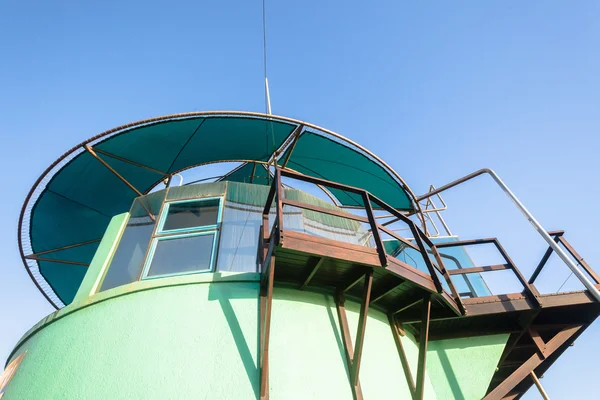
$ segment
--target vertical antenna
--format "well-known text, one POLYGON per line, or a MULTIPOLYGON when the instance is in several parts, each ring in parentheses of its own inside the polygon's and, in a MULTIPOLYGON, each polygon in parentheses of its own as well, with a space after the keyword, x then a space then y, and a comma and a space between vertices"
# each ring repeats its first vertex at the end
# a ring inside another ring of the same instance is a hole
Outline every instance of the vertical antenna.
POLYGON ((269 88, 267 74, 267 47, 266 24, 266 12, 265 1, 267 0, 262 0, 262 13, 263 35, 263 65, 264 69, 265 89, 265 97, 266 113, 270 115, 271 113, 271 108, 269 88))

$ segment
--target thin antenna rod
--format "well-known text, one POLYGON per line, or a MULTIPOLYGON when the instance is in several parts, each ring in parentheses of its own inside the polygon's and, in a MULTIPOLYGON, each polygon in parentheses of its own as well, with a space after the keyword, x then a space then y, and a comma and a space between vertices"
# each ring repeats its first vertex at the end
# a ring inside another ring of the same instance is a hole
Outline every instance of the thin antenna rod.
POLYGON ((266 0, 262 0, 262 13, 263 35, 263 64, 265 84, 265 97, 266 113, 270 115, 272 114, 271 110, 270 95, 267 74, 267 44, 266 21, 266 8, 265 4, 266 0))
POLYGON ((271 109, 270 96, 269 89, 268 80, 265 76, 265 84, 266 96, 267 114, 271 115, 272 114, 271 109))

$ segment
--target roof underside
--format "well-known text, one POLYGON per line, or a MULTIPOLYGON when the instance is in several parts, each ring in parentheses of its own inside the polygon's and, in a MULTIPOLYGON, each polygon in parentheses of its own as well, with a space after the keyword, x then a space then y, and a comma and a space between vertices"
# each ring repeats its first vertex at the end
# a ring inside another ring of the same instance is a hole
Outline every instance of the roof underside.
MULTIPOLYGON (((305 174, 365 189, 397 209, 411 211, 413 207, 410 191, 396 173, 373 154, 337 134, 302 122, 280 117, 269 117, 261 114, 228 112, 224 113, 195 113, 164 117, 129 125, 106 132, 75 147, 62 157, 45 172, 32 189, 23 208, 20 225, 20 248, 29 272, 47 298, 58 306, 71 302, 110 220, 115 215, 128 211, 138 194, 86 149, 87 144, 102 159, 138 191, 145 194, 170 175, 192 167, 215 162, 234 161, 248 162, 227 175, 224 180, 248 182, 255 176, 257 184, 268 184, 268 174, 264 165, 277 153, 280 165, 287 161, 287 167, 305 174), (67 261, 62 263, 39 259, 67 261)), ((362 206, 361 200, 346 192, 330 190, 341 206, 362 206)))

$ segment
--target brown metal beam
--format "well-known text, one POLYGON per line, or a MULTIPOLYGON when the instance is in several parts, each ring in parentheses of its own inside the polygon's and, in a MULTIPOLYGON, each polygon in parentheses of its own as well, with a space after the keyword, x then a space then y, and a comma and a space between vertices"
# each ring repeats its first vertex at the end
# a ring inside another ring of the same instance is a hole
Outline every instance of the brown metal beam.
POLYGON ((436 244, 436 247, 440 248, 449 247, 466 246, 480 244, 494 243, 496 239, 497 238, 482 238, 484 239, 465 240, 453 242, 449 242, 441 243, 436 244))
POLYGON ((393 291, 397 288, 405 284, 407 282, 405 281, 399 283, 395 282, 391 283, 393 284, 379 285, 379 286, 374 294, 372 294, 370 303, 372 304, 378 301, 393 291))
POLYGON ((282 168, 285 168, 297 143, 300 136, 301 135, 304 128, 304 125, 300 124, 291 135, 295 135, 292 143, 289 148, 288 153, 282 165, 282 168))
POLYGON ((563 237, 559 235, 559 239, 561 243, 565 248, 576 260, 582 267, 592 278, 596 284, 600 284, 600 277, 584 260, 575 250, 567 240, 563 237))
POLYGON ((396 345, 402 366, 407 383, 412 399, 415 399, 416 390, 415 388, 415 384, 410 368, 404 347, 402 343, 400 329, 399 324, 391 314, 388 316, 389 322, 396 345))
POLYGON ((366 272, 364 267, 359 267, 361 270, 358 274, 350 278, 348 282, 344 284, 338 289, 341 294, 345 293, 361 281, 366 276, 366 272))
POLYGON ((97 155, 95 151, 88 145, 86 144, 84 147, 89 153, 108 169, 119 179, 124 183, 133 191, 139 196, 143 196, 143 194, 138 190, 128 181, 122 176, 112 167, 105 161, 97 155))
POLYGON ((414 306, 422 302, 423 300, 424 299, 420 299, 418 300, 413 302, 405 306, 404 306, 397 310, 392 313, 392 315, 395 315, 401 313, 401 312, 413 307, 414 306))
POLYGON ((65 264, 82 266, 89 267, 89 264, 80 262, 63 260, 38 257, 34 255, 29 255, 24 257, 24 258, 33 260, 38 261, 47 262, 60 263, 65 264))
POLYGON ((495 239, 494 244, 506 262, 511 268, 518 279, 532 299, 539 307, 540 303, 539 298, 540 294, 536 288, 528 283, 528 282, 521 273, 506 251, 497 239, 495 239))
POLYGON ((511 269, 510 265, 506 264, 498 264, 500 265, 495 265, 478 267, 468 268, 453 270, 448 270, 448 275, 458 275, 474 273, 503 270, 511 269))
POLYGON ((314 258, 316 261, 313 262, 314 266, 312 268, 310 273, 307 277, 303 284, 301 285, 300 290, 304 290, 304 289, 310 282, 313 277, 326 260, 326 258, 322 257, 318 257, 320 258, 314 258))
MULTIPOLYGON (((452 280, 448 270, 445 266, 440 253, 437 248, 431 240, 424 234, 419 230, 419 234, 421 234, 424 241, 431 249, 431 252, 439 265, 441 270, 440 272, 443 276, 447 283, 453 296, 454 301, 456 304, 461 315, 466 315, 466 310, 462 301, 461 297, 452 280)), ((469 279, 465 279, 466 282, 469 283, 469 279)))
POLYGON ((415 400, 423 400, 424 396, 426 361, 426 356, 428 341, 431 310, 431 295, 427 294, 423 300, 421 321, 420 330, 419 349, 418 362, 417 377, 415 389, 415 400))
POLYGON ((537 330, 531 327, 529 327, 528 332, 536 347, 538 351, 543 358, 546 358, 546 344, 542 338, 537 330))
POLYGON ((253 183, 256 169, 257 165, 257 163, 253 163, 253 166, 250 178, 250 183, 253 183))
POLYGON ((265 299, 261 299, 265 306, 261 303, 261 312, 264 306, 264 321, 261 319, 261 358, 262 362, 261 369, 260 396, 261 400, 268 400, 269 396, 269 346, 272 308, 272 303, 275 265, 275 256, 271 256, 270 265, 267 278, 264 286, 262 289, 265 299))
MULTIPOLYGON (((345 299, 342 293, 338 293, 335 297, 336 305, 340 327, 342 332, 342 341, 344 346, 348 371, 352 371, 353 356, 354 352, 345 309, 345 299)), ((351 375, 349 376, 352 392, 354 400, 363 400, 362 390, 360 384, 360 382, 357 378, 356 384, 352 384, 351 375)))
MULTIPOLYGON (((533 284, 542 270, 543 268, 546 264, 553 251, 552 247, 548 247, 548 248, 540 261, 540 262, 534 271, 528 282, 529 284, 533 284)), ((561 232, 560 234, 556 235, 554 239, 555 242, 558 243, 562 234, 561 232)))
POLYGON ((362 197, 374 240, 376 245, 380 261, 382 267, 384 267, 388 264, 387 257, 381 238, 374 215, 373 210, 371 206, 371 197, 365 190, 362 194, 362 197))
POLYGON ((369 306, 373 277, 373 270, 370 269, 365 276, 365 280, 363 288, 363 295, 356 337, 356 345, 352 359, 351 378, 352 385, 357 385, 364 342, 364 338, 369 306))
POLYGON ((169 174, 167 173, 130 160, 113 154, 94 147, 94 151, 98 153, 102 154, 115 159, 135 166, 144 169, 151 171, 164 176, 169 176, 169 174))
POLYGON ((358 221, 368 223, 369 219, 368 218, 353 214, 348 212, 331 209, 326 208, 297 201, 288 199, 283 199, 282 201, 283 205, 287 205, 303 209, 314 211, 320 213, 331 215, 339 217, 346 219, 358 221))
MULTIPOLYGON (((506 396, 533 371, 543 362, 544 358, 542 355, 537 352, 527 360, 521 364, 521 366, 502 382, 498 385, 487 395, 482 400, 501 400, 506 396)), ((562 330, 551 339, 546 345, 547 356, 549 356, 571 339, 583 326, 579 325, 574 327, 569 327, 562 330)))
POLYGON ((24 256, 24 258, 27 258, 31 256, 38 256, 63 250, 69 249, 94 243, 99 242, 103 239, 101 238, 83 242, 52 249, 34 253, 24 256))
MULTIPOLYGON (((98 156, 91 146, 87 144, 83 146, 90 154, 102 164, 110 171, 120 180, 124 183, 133 191, 140 197, 144 195, 138 190, 112 167, 108 163, 98 156)), ((142 200, 140 203, 147 213, 150 218, 154 221, 156 220, 154 216, 146 206, 142 200)))

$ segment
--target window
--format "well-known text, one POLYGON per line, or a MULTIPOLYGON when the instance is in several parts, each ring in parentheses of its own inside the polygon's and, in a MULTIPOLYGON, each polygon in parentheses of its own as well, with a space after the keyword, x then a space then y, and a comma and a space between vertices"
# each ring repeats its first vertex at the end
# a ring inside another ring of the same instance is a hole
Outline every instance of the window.
POLYGON ((0 399, 2 398, 8 385, 15 374, 26 353, 27 352, 23 352, 17 357, 7 366, 5 370, 0 376, 0 399))
POLYGON ((156 233, 153 237, 144 268, 142 279, 146 279, 193 273, 210 272, 214 269, 220 222, 221 222, 222 204, 221 198, 206 198, 190 200, 167 202, 162 211, 156 233))

